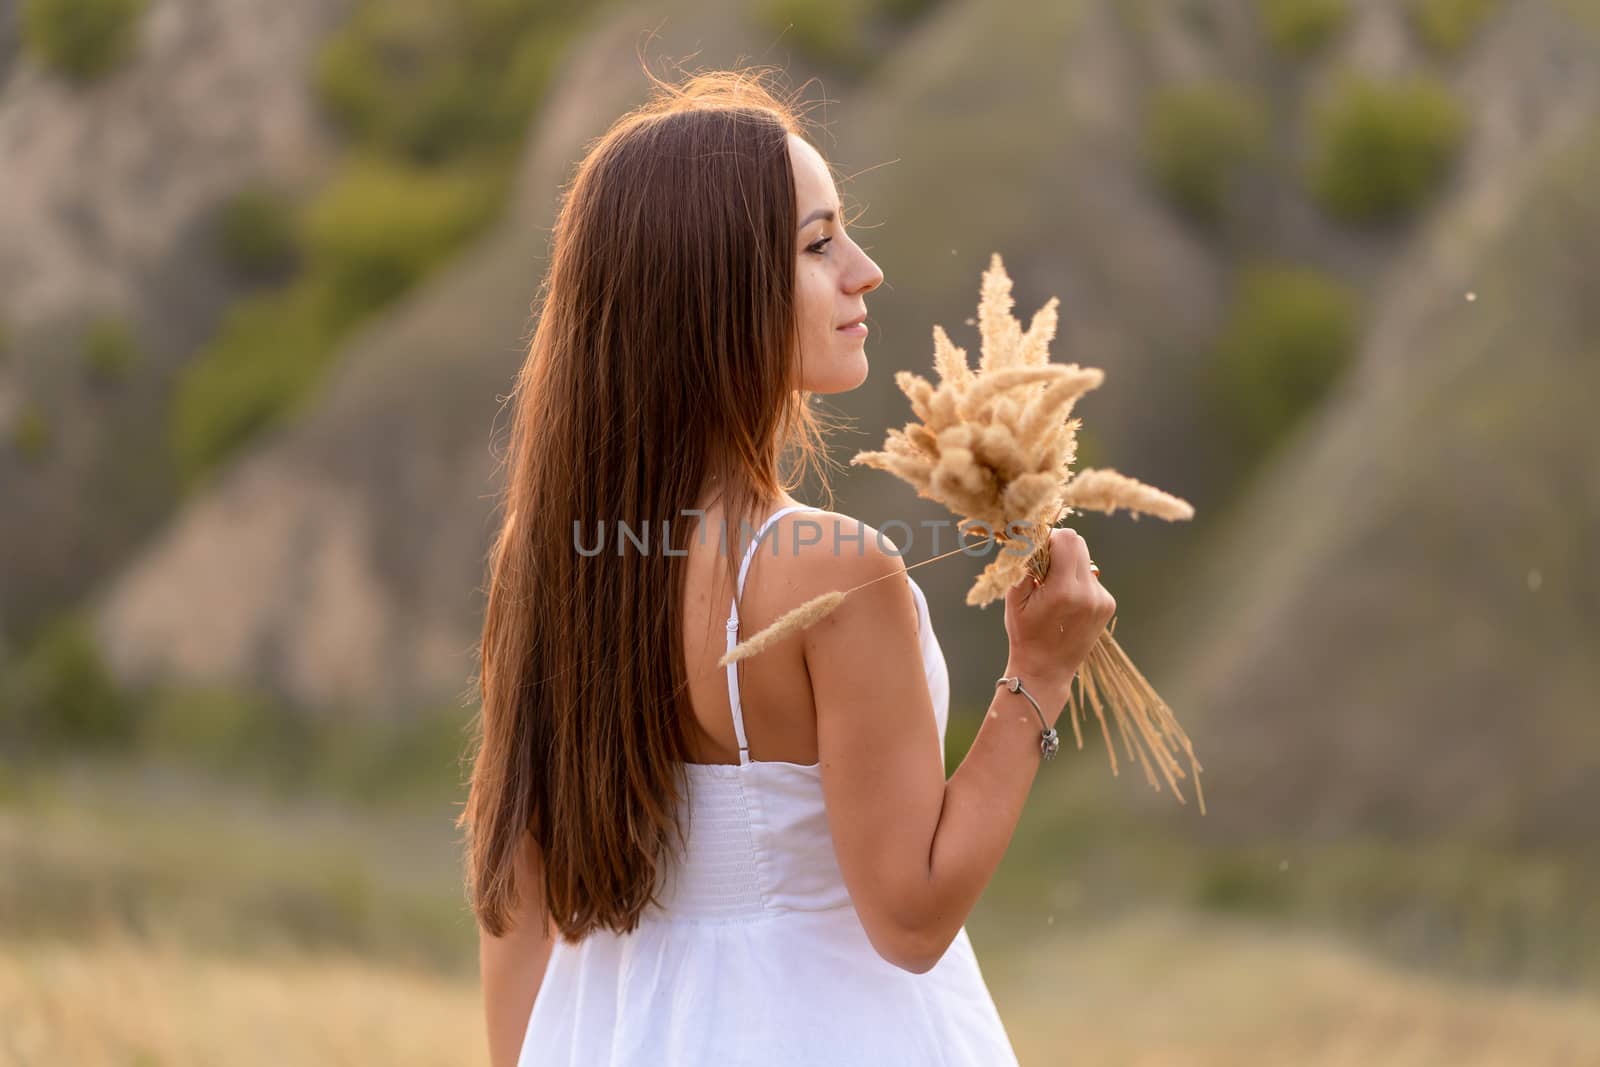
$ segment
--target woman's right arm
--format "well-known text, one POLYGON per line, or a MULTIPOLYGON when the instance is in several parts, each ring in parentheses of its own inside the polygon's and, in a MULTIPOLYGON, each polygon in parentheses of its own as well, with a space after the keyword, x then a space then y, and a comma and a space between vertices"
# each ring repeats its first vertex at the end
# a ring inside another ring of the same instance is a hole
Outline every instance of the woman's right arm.
POLYGON ((533 1007, 554 944, 556 930, 544 906, 542 868, 539 851, 531 835, 525 835, 525 846, 516 863, 516 883, 524 895, 512 915, 513 926, 501 937, 494 937, 480 926, 480 976, 488 1033, 490 1067, 515 1067, 533 1007))
MULTIPOLYGON (((907 581, 885 580, 855 593, 805 634, 805 659, 813 684, 823 785, 835 849, 847 887, 871 942, 883 958, 911 972, 927 971, 942 957, 992 877, 1013 835, 1041 760, 1039 718, 1024 696, 998 688, 965 760, 947 781, 923 666, 913 596, 907 581)), ((1011 647, 1004 674, 1019 675, 1052 726, 1066 704, 1073 675, 1115 612, 1115 602, 1089 570, 1088 548, 1074 531, 1053 531, 1049 577, 1039 586, 1026 579, 1005 596, 1005 622, 1011 647)), ((906 570, 901 559, 882 550, 869 527, 864 553, 827 553, 828 565, 809 569, 823 588, 845 588, 906 570)))

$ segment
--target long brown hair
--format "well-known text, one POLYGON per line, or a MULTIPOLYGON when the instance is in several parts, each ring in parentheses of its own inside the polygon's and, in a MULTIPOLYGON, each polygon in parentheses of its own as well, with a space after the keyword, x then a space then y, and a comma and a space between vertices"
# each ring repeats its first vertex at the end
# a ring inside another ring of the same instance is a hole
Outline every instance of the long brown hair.
POLYGON ((800 383, 794 303, 797 215, 787 134, 804 135, 800 111, 770 88, 771 68, 696 74, 675 85, 652 77, 652 97, 591 144, 562 196, 530 350, 514 385, 502 524, 490 552, 470 792, 457 826, 466 828, 469 898, 483 928, 501 937, 524 888, 515 885, 514 864, 530 833, 541 854, 545 905, 564 938, 575 941, 600 928, 630 932, 654 898, 663 864, 683 838, 679 818, 687 678, 680 615, 685 571, 657 540, 669 529, 671 549, 684 552, 695 525, 684 517, 713 475, 720 481, 723 514, 734 523, 817 472, 827 486, 821 423, 800 383), (621 539, 621 525, 651 538, 647 551, 621 539))

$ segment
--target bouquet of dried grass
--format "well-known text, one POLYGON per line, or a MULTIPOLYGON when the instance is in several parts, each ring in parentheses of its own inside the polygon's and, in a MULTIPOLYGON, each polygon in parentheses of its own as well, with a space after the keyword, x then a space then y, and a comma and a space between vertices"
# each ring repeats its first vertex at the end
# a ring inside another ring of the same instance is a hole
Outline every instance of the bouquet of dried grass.
MULTIPOLYGON (((1056 335, 1058 299, 1053 298, 1036 312, 1026 332, 1012 313, 1011 281, 996 253, 983 277, 978 317, 982 348, 977 370, 939 325, 933 328, 938 385, 908 371, 895 378, 918 420, 889 433, 883 450, 858 453, 851 462, 883 469, 908 482, 920 496, 941 502, 961 518, 960 528, 968 535, 981 530, 1002 546, 966 595, 968 605, 986 606, 1028 573, 1042 579, 1049 571, 1049 530, 1076 510, 1149 514, 1172 521, 1192 518, 1194 509, 1183 500, 1111 470, 1086 469, 1072 475, 1081 419, 1069 417, 1078 398, 1104 381, 1102 370, 1049 362, 1048 346, 1056 335), (1033 552, 1015 550, 1015 544, 1036 546, 1033 552)), ((1099 721, 1114 775, 1119 767, 1105 714, 1109 710, 1131 759, 1138 758, 1153 789, 1160 790, 1156 769, 1181 802, 1185 801, 1177 780, 1188 776, 1177 757, 1188 758, 1202 814, 1205 809, 1193 747, 1172 712, 1113 638, 1114 620, 1079 669, 1068 704, 1078 749, 1084 745, 1079 721, 1091 707, 1099 721)), ((793 610, 722 657, 724 663, 748 657, 829 614, 852 590, 829 592, 793 610)))

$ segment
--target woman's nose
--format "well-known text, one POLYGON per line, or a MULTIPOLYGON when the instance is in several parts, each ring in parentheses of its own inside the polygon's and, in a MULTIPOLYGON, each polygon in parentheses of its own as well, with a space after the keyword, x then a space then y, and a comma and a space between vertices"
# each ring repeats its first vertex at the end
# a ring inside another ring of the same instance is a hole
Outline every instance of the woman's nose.
POLYGON ((863 254, 862 259, 863 265, 853 279, 854 284, 851 288, 851 292, 856 293, 870 292, 881 284, 884 278, 883 272, 873 260, 863 254))

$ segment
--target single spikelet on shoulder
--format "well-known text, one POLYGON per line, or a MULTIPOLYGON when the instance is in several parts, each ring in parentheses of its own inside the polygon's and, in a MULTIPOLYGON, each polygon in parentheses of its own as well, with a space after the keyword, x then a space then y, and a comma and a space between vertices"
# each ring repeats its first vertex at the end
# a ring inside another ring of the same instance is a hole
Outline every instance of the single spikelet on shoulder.
POLYGON ((847 595, 845 591, 833 591, 814 598, 787 613, 719 658, 719 667, 756 655, 789 636, 807 628, 835 610, 847 595))

